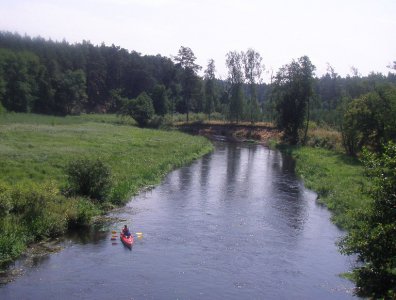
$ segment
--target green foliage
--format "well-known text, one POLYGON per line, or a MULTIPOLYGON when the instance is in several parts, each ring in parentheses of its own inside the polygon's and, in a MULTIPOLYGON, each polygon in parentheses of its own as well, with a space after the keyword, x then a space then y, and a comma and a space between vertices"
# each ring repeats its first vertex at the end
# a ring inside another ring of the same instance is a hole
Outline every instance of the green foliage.
POLYGON ((253 123, 259 120, 259 105, 257 99, 257 90, 256 86, 261 80, 261 75, 264 70, 264 66, 262 64, 262 58, 260 54, 250 47, 243 55, 243 62, 245 74, 245 78, 246 82, 249 86, 249 92, 250 94, 248 106, 248 118, 252 124, 253 123))
POLYGON ((128 99, 122 96, 123 92, 123 90, 119 88, 111 90, 110 91, 110 101, 109 112, 115 113, 121 110, 124 104, 128 99))
POLYGON ((12 216, 8 216, 0 218, 0 268, 4 267, 15 259, 25 250, 26 246, 26 233, 23 227, 18 224, 16 218, 12 216))
POLYGON ((13 205, 11 197, 10 188, 9 186, 5 184, 0 182, 0 218, 3 217, 7 216, 13 207, 13 205))
POLYGON ((168 130, 172 128, 173 125, 172 122, 171 118, 168 116, 162 116, 154 115, 151 119, 148 125, 148 127, 152 128, 168 130))
MULTIPOLYGON (((27 243, 45 238, 58 236, 62 234, 73 224, 87 222, 92 215, 79 208, 76 201, 72 199, 67 199, 60 194, 54 183, 38 184, 31 183, 27 183, 14 185, 0 184, 0 203, 2 211, 0 218, 0 267, 2 267, 14 259, 18 257, 25 248, 27 243)), ((95 214, 99 214, 96 209, 95 214)))
POLYGON ((232 86, 231 98, 230 101, 229 110, 230 120, 238 122, 243 119, 244 112, 244 108, 245 104, 243 91, 241 85, 236 84, 232 86))
POLYGON ((197 72, 202 68, 195 63, 196 58, 192 50, 188 47, 181 46, 178 52, 177 56, 174 57, 176 64, 180 71, 179 74, 181 81, 183 101, 184 101, 182 108, 186 114, 186 121, 189 122, 189 115, 191 107, 191 103, 193 98, 194 91, 196 87, 198 79, 197 72))
POLYGON ((209 59, 207 67, 205 73, 204 80, 205 78, 205 97, 204 112, 208 115, 208 119, 210 120, 211 114, 214 112, 217 105, 216 83, 215 71, 215 63, 213 59, 209 59))
POLYGON ((0 99, 6 109, 11 111, 30 112, 38 95, 38 85, 37 80, 39 76, 40 68, 39 58, 31 52, 15 52, 5 49, 0 49, 0 99))
POLYGON ((343 253, 348 254, 357 254, 358 259, 365 264, 354 271, 357 279, 356 283, 359 288, 359 293, 364 296, 377 298, 396 296, 396 222, 396 145, 390 142, 386 145, 383 154, 377 154, 371 153, 366 150, 364 154, 365 167, 369 178, 372 184, 371 189, 367 192, 373 200, 368 209, 359 211, 355 214, 356 224, 340 242, 340 248, 343 253))
POLYGON ((309 126, 306 145, 312 147, 322 148, 330 150, 342 151, 342 138, 340 132, 330 127, 326 126, 320 126, 315 123, 311 121, 309 126))
POLYGON ((293 60, 291 64, 283 66, 277 74, 276 79, 274 93, 275 97, 277 100, 276 109, 278 114, 277 119, 277 124, 280 129, 284 130, 284 136, 292 144, 296 144, 300 141, 299 130, 301 130, 307 117, 307 112, 309 112, 309 107, 310 99, 313 94, 313 73, 315 69, 307 56, 303 56, 296 61, 293 60))
POLYGON ((69 221, 67 226, 70 228, 89 225, 94 217, 98 215, 102 212, 90 199, 79 197, 77 198, 69 198, 68 200, 70 203, 70 208, 67 212, 68 214, 67 216, 69 221))
POLYGON ((229 116, 231 121, 239 122, 243 118, 244 114, 244 100, 243 85, 244 81, 243 58, 243 54, 236 51, 231 51, 227 53, 226 63, 228 70, 228 78, 227 80, 230 86, 229 105, 229 116))
POLYGON ((163 85, 156 85, 153 90, 151 94, 151 97, 154 109, 155 110, 155 114, 162 116, 163 116, 168 113, 170 104, 169 105, 168 95, 168 91, 167 91, 165 86, 163 85))
MULTIPOLYGON (((0 32, 0 101, 9 111, 24 112, 31 112, 61 115, 68 113, 117 112, 120 108, 120 103, 116 97, 112 97, 111 91, 117 90, 122 91, 123 97, 134 98, 144 91, 152 91, 156 85, 164 85, 168 89, 180 83, 177 74, 177 68, 170 58, 157 56, 144 55, 114 46, 95 46, 88 42, 77 43, 72 45, 64 41, 60 42, 47 41, 41 38, 34 38, 6 32, 0 32)), ((180 91, 174 90, 174 98, 181 97, 180 91)))
POLYGON ((87 100, 86 87, 86 79, 84 71, 80 69, 75 71, 68 70, 63 74, 62 74, 58 80, 58 87, 55 95, 58 100, 56 105, 58 106, 57 112, 64 115, 71 114, 79 114, 82 110, 87 100))
POLYGON ((88 115, 60 117, 26 114, 8 113, 0 117, 0 267, 18 257, 29 242, 59 235, 71 227, 90 224, 92 217, 101 213, 103 207, 110 206, 105 203, 97 203, 85 198, 75 197, 67 198, 59 192, 59 187, 67 186, 65 168, 76 157, 101 157, 111 170, 113 184, 107 198, 116 204, 123 204, 130 200, 130 197, 144 187, 158 183, 170 170, 189 162, 212 149, 210 142, 203 138, 191 136, 174 131, 144 130, 124 124, 122 120, 113 115, 88 115), (44 184, 50 178, 53 182, 44 184))
POLYGON ((154 109, 151 98, 144 92, 135 99, 127 100, 122 110, 122 114, 131 116, 137 123, 141 127, 145 127, 153 116, 154 114, 154 109))
MULTIPOLYGON (((156 183, 160 176, 151 182, 143 178, 143 173, 147 172, 157 174, 159 166, 170 164, 171 169, 180 164, 180 160, 187 158, 188 162, 198 153, 202 154, 211 150, 210 142, 203 138, 191 136, 174 131, 161 131, 148 129, 144 130, 127 125, 123 125, 122 120, 113 115, 88 115, 61 117, 11 113, 0 117, 0 173, 0 181, 11 183, 30 181, 42 182, 49 178, 58 182, 60 186, 66 186, 65 166, 77 157, 88 157, 95 158, 99 157, 110 166, 113 176, 113 186, 111 193, 124 182, 128 183, 121 194, 121 202, 144 186, 156 183)), ((205 117, 203 113, 196 118, 205 117)), ((116 198, 110 195, 111 199, 116 198)))
POLYGON ((6 113, 6 109, 4 107, 1 102, 1 98, 0 100, 0 115, 2 115, 6 113))
POLYGON ((376 91, 366 94, 348 104, 344 114, 342 128, 343 142, 346 152, 351 155, 355 155, 361 150, 363 146, 368 146, 380 152, 382 143, 396 139, 396 88, 391 86, 381 86, 376 89, 376 91))
POLYGON ((343 228, 348 229, 354 226, 354 220, 349 216, 353 211, 359 208, 366 208, 369 202, 369 198, 363 193, 363 189, 369 184, 363 174, 363 166, 359 161, 343 154, 328 150, 316 148, 304 147, 292 149, 292 154, 296 159, 296 171, 303 180, 306 187, 311 189, 318 193, 318 201, 326 205, 332 212, 332 219, 334 223, 343 228))
POLYGON ((109 166, 108 166, 102 161, 98 159, 90 159, 84 158, 71 161, 66 168, 66 173, 68 177, 69 188, 71 193, 76 195, 85 196, 100 202, 104 201, 110 190, 112 182, 111 181, 111 171, 109 166))

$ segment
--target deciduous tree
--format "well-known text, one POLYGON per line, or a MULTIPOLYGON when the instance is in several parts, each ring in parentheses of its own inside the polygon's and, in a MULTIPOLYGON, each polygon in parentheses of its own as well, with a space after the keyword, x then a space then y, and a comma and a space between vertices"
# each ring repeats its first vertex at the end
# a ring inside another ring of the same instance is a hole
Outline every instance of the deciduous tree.
POLYGON ((230 86, 230 103, 229 108, 230 120, 238 122, 242 118, 244 110, 244 97, 242 88, 244 81, 244 76, 243 65, 242 54, 236 51, 231 51, 226 54, 226 65, 228 69, 228 76, 227 80, 230 86))
POLYGON ((121 112, 122 114, 127 115, 133 118, 137 122, 140 127, 146 126, 154 114, 154 108, 152 103, 152 99, 146 94, 148 93, 143 92, 135 99, 130 99, 126 101, 121 112))
POLYGON ((313 94, 313 75, 315 67, 306 55, 297 60, 294 60, 288 65, 283 66, 276 75, 274 92, 277 99, 277 103, 276 107, 278 115, 277 120, 278 127, 284 130, 285 138, 289 140, 291 144, 296 144, 301 141, 299 130, 303 129, 304 122, 306 122, 305 132, 303 140, 305 140, 309 121, 309 110, 310 100, 313 94))
POLYGON ((257 121, 257 117, 259 110, 259 105, 257 99, 257 93, 256 86, 261 80, 262 71, 264 70, 264 66, 262 64, 262 58, 260 54, 255 50, 250 48, 246 52, 242 54, 243 63, 246 82, 249 86, 249 93, 250 93, 248 109, 249 109, 249 117, 252 124, 255 121, 257 121))
POLYGON ((215 85, 216 81, 215 72, 216 71, 215 67, 215 63, 213 59, 209 59, 207 67, 205 73, 204 80, 205 78, 205 103, 204 110, 207 115, 208 115, 208 119, 210 120, 211 113, 213 113, 215 109, 216 97, 215 85))

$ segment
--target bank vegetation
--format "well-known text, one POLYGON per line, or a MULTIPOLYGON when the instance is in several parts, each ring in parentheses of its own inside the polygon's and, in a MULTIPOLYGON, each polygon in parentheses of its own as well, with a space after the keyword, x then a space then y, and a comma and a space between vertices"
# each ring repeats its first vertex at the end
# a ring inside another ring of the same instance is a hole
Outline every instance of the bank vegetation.
POLYGON ((20 255, 28 244, 44 239, 57 237, 76 227, 89 225, 95 217, 117 206, 125 203, 142 188, 157 184, 168 172, 189 162, 212 150, 210 142, 202 137, 195 137, 175 131, 165 131, 149 129, 142 129, 130 125, 130 120, 111 115, 90 115, 59 117, 28 114, 7 113, 0 116, 0 265, 4 267, 20 255))

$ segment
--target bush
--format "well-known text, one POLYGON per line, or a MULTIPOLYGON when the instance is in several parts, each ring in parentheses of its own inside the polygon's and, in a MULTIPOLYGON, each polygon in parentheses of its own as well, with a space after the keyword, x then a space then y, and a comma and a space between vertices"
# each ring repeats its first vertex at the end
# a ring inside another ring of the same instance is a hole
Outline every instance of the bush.
POLYGON ((69 163, 66 169, 67 177, 68 175, 69 191, 72 194, 90 198, 98 201, 103 202, 108 194, 112 185, 111 180, 111 171, 109 167, 99 159, 79 159, 69 163))
POLYGON ((366 171, 371 183, 370 189, 368 192, 372 199, 372 203, 368 209, 357 212, 355 216, 356 224, 341 241, 339 245, 342 253, 350 255, 356 254, 359 261, 365 264, 355 270, 356 282, 361 295, 369 297, 388 299, 388 295, 396 295, 396 221, 396 144, 389 142, 384 148, 384 153, 380 154, 369 153, 367 150, 363 151, 366 171))
POLYGON ((348 104, 344 113, 342 125, 343 144, 347 153, 353 156, 358 154, 364 146, 369 147, 377 151, 383 151, 382 144, 396 139, 396 121, 395 117, 396 111, 396 88, 391 86, 377 87, 375 91, 361 96, 348 104))
POLYGON ((100 214, 101 212, 89 199, 85 198, 77 197, 79 198, 70 198, 68 202, 72 203, 71 208, 69 212, 68 219, 68 226, 69 228, 81 226, 85 226, 90 224, 93 217, 100 214))
POLYGON ((154 115, 151 119, 148 124, 149 127, 157 129, 169 129, 172 127, 172 123, 170 119, 166 117, 162 116, 154 115))
POLYGON ((1 218, 0 221, 0 267, 5 267, 9 263, 20 255, 24 251, 25 247, 25 234, 14 218, 8 216, 5 218, 1 218))
POLYGON ((144 91, 135 99, 127 100, 122 109, 122 114, 131 116, 134 120, 138 123, 139 127, 144 127, 148 124, 150 119, 154 116, 154 109, 153 105, 152 100, 144 91))

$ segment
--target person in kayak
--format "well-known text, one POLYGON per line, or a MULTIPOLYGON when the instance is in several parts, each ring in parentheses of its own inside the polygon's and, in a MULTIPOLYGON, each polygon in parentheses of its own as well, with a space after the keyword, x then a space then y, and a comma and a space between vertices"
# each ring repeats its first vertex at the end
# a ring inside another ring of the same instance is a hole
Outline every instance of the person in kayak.
POLYGON ((131 236, 131 234, 128 227, 126 226, 128 225, 124 225, 124 227, 122 231, 123 234, 127 237, 131 236))

